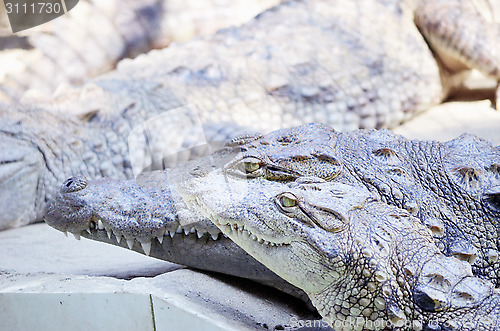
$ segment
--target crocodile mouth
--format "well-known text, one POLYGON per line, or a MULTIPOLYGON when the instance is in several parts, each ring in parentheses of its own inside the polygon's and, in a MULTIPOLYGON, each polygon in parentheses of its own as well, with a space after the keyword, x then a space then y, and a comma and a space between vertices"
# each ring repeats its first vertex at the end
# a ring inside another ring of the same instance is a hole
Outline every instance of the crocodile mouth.
POLYGON ((236 222, 222 219, 215 213, 213 213, 203 200, 197 197, 192 197, 181 194, 185 202, 189 207, 193 207, 201 212, 206 217, 212 221, 222 232, 222 234, 233 240, 236 238, 246 243, 254 242, 269 248, 274 248, 286 246, 290 246, 291 242, 278 242, 271 239, 264 238, 264 237, 251 231, 250 229, 240 222, 236 222))
POLYGON ((94 239, 98 238, 102 241, 107 241, 118 246, 127 247, 132 250, 136 247, 140 247, 145 255, 149 256, 151 252, 151 247, 154 241, 158 241, 159 246, 163 244, 164 240, 170 240, 172 241, 180 236, 183 238, 190 237, 196 240, 219 240, 222 235, 220 232, 215 234, 199 229, 193 226, 187 227, 183 227, 179 224, 173 224, 168 227, 163 226, 150 232, 152 233, 148 236, 135 237, 124 233, 118 229, 110 225, 108 221, 104 218, 100 218, 93 215, 87 223, 88 227, 86 229, 74 231, 61 231, 68 237, 68 232, 72 233, 76 240, 80 240, 82 236, 89 239, 94 239))
POLYGON ((214 224, 226 235, 231 238, 231 237, 236 235, 240 237, 247 242, 250 239, 260 244, 270 247, 279 247, 283 246, 290 245, 290 243, 283 242, 279 243, 272 241, 268 241, 245 228, 245 226, 241 224, 231 223, 226 222, 222 224, 218 219, 214 219, 214 224))

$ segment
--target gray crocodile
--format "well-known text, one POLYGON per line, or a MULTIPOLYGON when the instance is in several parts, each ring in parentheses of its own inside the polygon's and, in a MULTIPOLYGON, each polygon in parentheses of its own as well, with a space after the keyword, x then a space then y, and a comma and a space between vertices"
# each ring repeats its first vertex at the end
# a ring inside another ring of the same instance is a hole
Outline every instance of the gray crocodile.
POLYGON ((476 275, 492 280, 498 286, 500 282, 500 263, 499 258, 500 244, 498 240, 500 213, 500 149, 475 136, 466 134, 445 143, 430 141, 408 140, 387 130, 363 130, 341 133, 324 124, 310 124, 295 128, 279 130, 262 137, 246 137, 240 141, 234 140, 231 145, 240 147, 241 153, 231 162, 224 167, 227 174, 249 178, 264 178, 277 181, 292 181, 301 176, 314 176, 327 180, 366 187, 382 201, 406 210, 416 217, 432 231, 438 247, 443 253, 470 262, 476 275))
POLYGON ((245 252, 224 235, 220 231, 212 222, 201 214, 187 207, 175 189, 178 181, 191 179, 190 171, 210 172, 214 167, 220 167, 234 158, 237 152, 235 148, 223 148, 206 157, 191 161, 178 167, 161 171, 154 171, 141 174, 133 180, 120 180, 105 178, 90 181, 82 176, 71 177, 63 183, 53 199, 46 204, 44 217, 47 224, 66 234, 70 231, 79 241, 81 236, 92 239, 131 249, 149 256, 203 270, 213 271, 253 280, 273 287, 302 299, 306 298, 304 293, 283 280, 245 252))
POLYGON ((364 187, 347 185, 311 177, 300 178, 289 184, 259 178, 251 180, 227 177, 220 169, 187 182, 183 187, 187 200, 211 218, 221 231, 251 255, 282 277, 306 292, 326 322, 339 330, 391 329, 436 330, 498 330, 500 326, 500 294, 493 284, 473 276, 469 263, 442 254, 434 243, 431 231, 407 211, 380 202, 364 187))
POLYGON ((437 61, 420 31, 431 41, 432 49, 440 49, 439 54, 449 53, 470 66, 477 62, 477 68, 492 76, 498 75, 498 58, 491 56, 500 43, 490 41, 497 30, 467 1, 439 1, 365 0, 342 2, 319 0, 285 2, 265 12, 243 26, 224 30, 212 36, 201 37, 189 42, 120 62, 116 70, 92 81, 81 88, 60 89, 54 98, 42 101, 37 99, 36 107, 11 108, 2 107, 0 129, 0 229, 27 224, 41 219, 43 203, 53 197, 57 185, 73 173, 93 178, 105 175, 117 178, 129 177, 133 174, 131 160, 139 159, 149 151, 165 151, 168 139, 177 141, 171 144, 182 148, 184 139, 191 139, 185 124, 232 123, 264 132, 314 121, 327 123, 338 129, 349 130, 361 127, 390 127, 441 101, 457 82, 450 68, 440 65, 444 60, 437 61), (131 158, 128 154, 126 141, 133 129, 159 114, 175 117, 170 110, 187 105, 197 105, 197 112, 179 115, 179 120, 166 121, 148 131, 147 147, 131 158), (466 33, 475 38, 475 42, 454 43, 466 33), (443 25, 433 23, 435 16, 453 28, 442 30, 443 25), (171 134, 166 138, 158 128, 171 134), (425 10, 430 5, 431 13, 425 10))
MULTIPOLYGON (((7 63, 0 76, 0 100, 9 101, 19 100, 28 91, 32 94, 34 89, 39 93, 53 93, 58 86, 63 83, 82 84, 89 78, 113 69, 120 59, 137 56, 154 48, 163 48, 173 42, 187 41, 196 35, 211 34, 220 29, 244 23, 262 11, 278 3, 278 0, 240 1, 225 2, 205 0, 194 3, 174 0, 122 1, 109 1, 105 2, 81 0, 75 8, 58 19, 24 32, 18 36, 0 30, 0 62, 7 63)), ((6 14, 3 10, 0 14, 0 28, 2 19, 8 24, 6 14)))
MULTIPOLYGON (((188 262, 176 259, 176 251, 166 254, 162 252, 162 245, 172 249, 170 238, 177 235, 204 238, 199 242, 193 243, 193 247, 205 244, 209 238, 215 241, 222 236, 209 221, 180 202, 177 191, 178 183, 198 176, 203 177, 217 167, 222 167, 227 178, 263 179, 271 181, 290 182, 304 176, 311 176, 369 190, 379 201, 393 205, 409 212, 431 230, 438 248, 444 254, 471 263, 475 276, 500 284, 497 231, 500 217, 500 178, 499 174, 500 150, 473 136, 465 135, 445 143, 426 141, 408 140, 384 130, 362 130, 340 133, 323 124, 310 124, 294 128, 278 130, 264 136, 248 135, 233 139, 224 149, 191 164, 184 164, 161 175, 144 173, 135 181, 102 180, 96 181, 77 179, 83 183, 68 191, 65 184, 45 208, 46 223, 61 231, 73 233, 78 239, 81 235, 134 249, 159 258, 183 264, 188 262), (96 223, 102 231, 95 235, 96 223)), ((187 265, 205 269, 196 261, 187 265)), ((233 251, 236 261, 242 252, 233 251)), ((224 272, 225 266, 218 266, 220 272, 224 272)))

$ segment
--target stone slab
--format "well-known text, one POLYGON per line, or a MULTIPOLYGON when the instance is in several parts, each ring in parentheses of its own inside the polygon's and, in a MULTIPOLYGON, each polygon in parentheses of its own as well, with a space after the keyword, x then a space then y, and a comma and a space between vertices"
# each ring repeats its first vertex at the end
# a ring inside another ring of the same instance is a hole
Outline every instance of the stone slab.
POLYGON ((82 238, 79 242, 71 237, 67 238, 61 233, 42 223, 0 232, 0 330, 134 330, 172 330, 289 330, 300 321, 313 321, 319 317, 309 312, 303 303, 278 291, 249 281, 223 275, 195 271, 178 265, 148 257, 126 249, 82 238))

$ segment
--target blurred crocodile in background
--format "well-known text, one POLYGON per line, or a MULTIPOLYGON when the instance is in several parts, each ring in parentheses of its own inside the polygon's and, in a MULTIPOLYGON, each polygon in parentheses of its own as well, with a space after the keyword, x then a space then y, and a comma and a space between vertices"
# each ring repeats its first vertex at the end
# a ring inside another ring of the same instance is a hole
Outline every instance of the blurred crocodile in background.
POLYGON ((227 178, 220 169, 193 180, 185 186, 187 199, 212 219, 221 231, 251 255, 292 284, 304 290, 325 321, 337 330, 371 330, 392 329, 415 330, 498 330, 500 326, 500 294, 492 283, 473 276, 469 263, 442 254, 434 243, 431 231, 408 212, 376 200, 365 187, 329 182, 313 177, 300 178, 289 184, 259 178, 251 180, 227 178))
POLYGON ((0 11, 0 62, 3 70, 0 71, 0 100, 6 102, 19 100, 26 91, 42 93, 53 93, 61 83, 82 84, 90 77, 112 70, 120 59, 135 56, 155 48, 163 48, 175 41, 180 42, 186 41, 197 35, 214 33, 221 28, 242 24, 269 7, 278 4, 278 0, 234 1, 214 1, 210 0, 194 1, 164 0, 133 1, 101 1, 81 0, 73 10, 53 21, 17 34, 11 33, 5 11, 0 11))
POLYGON ((348 2, 317 0, 287 2, 266 11, 241 27, 226 29, 214 35, 197 38, 190 42, 172 45, 166 49, 120 62, 116 70, 93 80, 81 88, 63 88, 52 98, 35 98, 30 106, 6 107, 1 108, 0 139, 0 228, 14 227, 40 220, 44 203, 52 197, 59 183, 72 174, 81 174, 91 178, 107 176, 119 179, 133 176, 132 160, 144 159, 144 169, 157 159, 156 154, 167 155, 183 148, 193 137, 187 126, 222 125, 222 131, 207 135, 206 140, 221 140, 238 135, 247 128, 263 132, 310 122, 323 122, 342 130, 371 127, 391 127, 442 101, 453 87, 459 85, 465 68, 472 67, 499 79, 498 25, 489 22, 468 0, 445 1, 361 0, 348 2), (135 148, 130 156, 126 141, 133 129, 162 113, 168 120, 150 126, 143 151, 135 148), (187 105, 196 105, 180 115, 170 110, 187 105), (238 125, 237 129, 231 131, 229 123, 238 125))

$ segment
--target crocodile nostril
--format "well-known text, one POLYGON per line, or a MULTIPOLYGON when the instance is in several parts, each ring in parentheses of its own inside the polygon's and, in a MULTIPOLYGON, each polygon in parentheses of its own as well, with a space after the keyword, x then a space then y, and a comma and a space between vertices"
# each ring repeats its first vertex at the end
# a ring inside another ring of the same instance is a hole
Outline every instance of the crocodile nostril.
POLYGON ((85 177, 81 176, 76 176, 78 177, 71 177, 66 180, 62 185, 60 189, 61 193, 69 193, 78 191, 86 187, 87 185, 87 180, 85 177))

